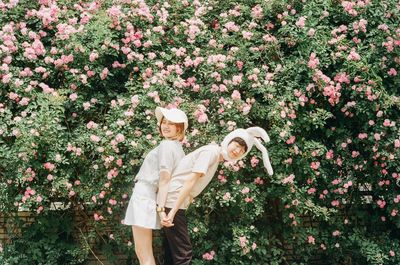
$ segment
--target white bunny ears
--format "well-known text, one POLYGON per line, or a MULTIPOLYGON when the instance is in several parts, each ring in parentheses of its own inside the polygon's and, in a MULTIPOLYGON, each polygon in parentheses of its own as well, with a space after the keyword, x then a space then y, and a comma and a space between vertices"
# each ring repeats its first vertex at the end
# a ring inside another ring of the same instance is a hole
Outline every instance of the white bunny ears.
POLYGON ((224 139, 221 144, 222 150, 222 154, 225 160, 232 161, 240 160, 248 154, 253 146, 255 144, 258 149, 262 152, 263 158, 263 163, 265 168, 266 168, 269 175, 273 175, 273 170, 270 161, 267 149, 263 146, 258 138, 260 138, 266 143, 270 141, 270 139, 268 135, 264 129, 260 127, 251 127, 247 129, 237 129, 228 134, 224 139), (239 158, 235 160, 229 157, 227 150, 228 144, 236 137, 243 139, 246 143, 248 147, 247 152, 239 158))

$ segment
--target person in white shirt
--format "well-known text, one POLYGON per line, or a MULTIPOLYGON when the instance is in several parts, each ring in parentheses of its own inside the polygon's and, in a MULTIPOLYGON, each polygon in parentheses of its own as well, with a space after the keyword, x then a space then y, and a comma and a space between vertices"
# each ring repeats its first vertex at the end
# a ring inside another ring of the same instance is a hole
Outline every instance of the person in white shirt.
POLYGON ((139 171, 135 178, 135 185, 125 215, 124 224, 132 226, 132 230, 134 241, 135 251, 141 265, 155 265, 155 262, 152 245, 152 229, 160 229, 160 218, 166 218, 166 213, 158 210, 159 216, 157 216, 157 205, 165 205, 168 186, 171 176, 178 163, 185 155, 180 141, 184 140, 185 132, 188 126, 188 119, 185 113, 178 109, 168 109, 157 107, 155 113, 159 126, 159 131, 164 140, 147 154, 139 171))
POLYGON ((186 155, 179 163, 173 173, 169 184, 167 198, 165 205, 161 210, 167 212, 167 218, 160 219, 166 239, 165 250, 165 265, 187 265, 191 263, 192 257, 192 248, 188 232, 185 211, 188 207, 192 199, 199 195, 209 183, 217 170, 219 163, 226 160, 234 162, 240 160, 248 154, 254 144, 263 153, 263 161, 269 175, 273 175, 273 171, 266 148, 262 145, 258 138, 259 137, 267 143, 269 138, 265 130, 259 127, 253 127, 246 129, 237 129, 226 136, 220 146, 216 144, 210 144, 202 147, 186 155))

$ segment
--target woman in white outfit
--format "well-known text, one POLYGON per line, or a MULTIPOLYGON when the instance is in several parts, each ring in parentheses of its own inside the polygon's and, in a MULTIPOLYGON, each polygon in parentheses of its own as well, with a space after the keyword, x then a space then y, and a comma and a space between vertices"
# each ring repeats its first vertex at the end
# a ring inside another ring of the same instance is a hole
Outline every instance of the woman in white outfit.
POLYGON ((152 229, 161 229, 160 220, 166 217, 164 210, 169 181, 172 173, 178 163, 185 155, 180 142, 184 139, 185 132, 188 126, 188 120, 186 114, 182 111, 178 109, 168 109, 157 107, 155 113, 159 126, 160 135, 165 138, 160 144, 149 152, 145 158, 141 167, 135 179, 135 184, 132 195, 129 202, 124 221, 124 225, 131 225, 132 229, 135 247, 135 251, 141 265, 155 265, 152 244, 152 229))

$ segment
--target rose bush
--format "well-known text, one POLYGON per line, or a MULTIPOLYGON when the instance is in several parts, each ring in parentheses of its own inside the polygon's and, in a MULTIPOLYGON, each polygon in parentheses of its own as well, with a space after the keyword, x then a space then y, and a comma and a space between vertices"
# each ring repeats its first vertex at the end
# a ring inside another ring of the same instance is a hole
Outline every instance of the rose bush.
MULTIPOLYGON (((78 231, 75 244, 83 247, 65 252, 64 263, 75 264, 69 257, 88 257, 93 247, 113 260, 113 253, 120 252, 133 256, 130 229, 121 224, 135 176, 145 154, 159 142, 154 113, 155 106, 179 107, 186 111, 190 120, 190 128, 184 146, 186 153, 212 141, 220 142, 228 132, 240 127, 261 126, 267 130, 272 140, 267 145, 276 174, 269 178, 262 166, 258 152, 253 150, 247 158, 234 165, 224 164, 211 184, 189 209, 190 228, 195 254, 194 264, 310 264, 329 259, 331 264, 399 264, 399 179, 400 181, 399 82, 400 47, 399 4, 395 1, 360 0, 356 1, 184 1, 58 1, 42 0, 35 2, 13 0, 0 2, 0 87, 0 200, 1 214, 12 219, 16 211, 29 211, 40 220, 44 217, 80 216, 85 222, 69 222, 65 228, 78 231)), ((1 244, 0 261, 16 264, 25 260, 14 255, 25 239, 1 244)), ((37 263, 56 255, 49 251, 29 258, 37 263)), ((60 248, 71 249, 69 244, 60 244, 60 248)), ((40 225, 31 227, 35 232, 40 225)))

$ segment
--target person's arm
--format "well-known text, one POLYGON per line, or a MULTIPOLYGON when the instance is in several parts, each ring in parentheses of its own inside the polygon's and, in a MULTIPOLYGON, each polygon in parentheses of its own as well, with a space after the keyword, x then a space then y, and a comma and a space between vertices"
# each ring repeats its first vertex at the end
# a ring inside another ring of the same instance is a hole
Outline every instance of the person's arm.
MULTIPOLYGON (((159 162, 158 166, 159 170, 159 181, 157 194, 156 201, 157 207, 164 208, 166 202, 169 184, 169 182, 171 179, 171 172, 173 168, 174 164, 174 160, 176 159, 175 151, 178 151, 174 149, 175 145, 171 145, 171 141, 165 140, 160 143, 159 152, 158 150, 159 162)), ((166 219, 166 213, 163 211, 159 211, 158 214, 161 220, 166 219)))
POLYGON ((172 225, 174 217, 176 213, 179 209, 182 204, 190 194, 191 191, 196 183, 201 176, 202 178, 203 173, 197 173, 194 172, 190 173, 189 177, 185 182, 182 188, 179 193, 178 198, 175 203, 173 207, 169 213, 166 220, 164 221, 171 223, 172 225))
MULTIPOLYGON (((171 180, 171 175, 169 171, 163 170, 161 170, 159 174, 159 184, 158 189, 156 202, 158 207, 160 207, 164 208, 166 202, 169 184, 170 178, 171 180)), ((166 218, 166 214, 164 210, 163 211, 159 212, 160 221, 166 218)))
POLYGON ((170 172, 165 170, 161 170, 159 174, 159 181, 157 197, 156 201, 158 206, 163 207, 164 207, 166 200, 168 189, 170 179, 171 181, 171 176, 170 172))

